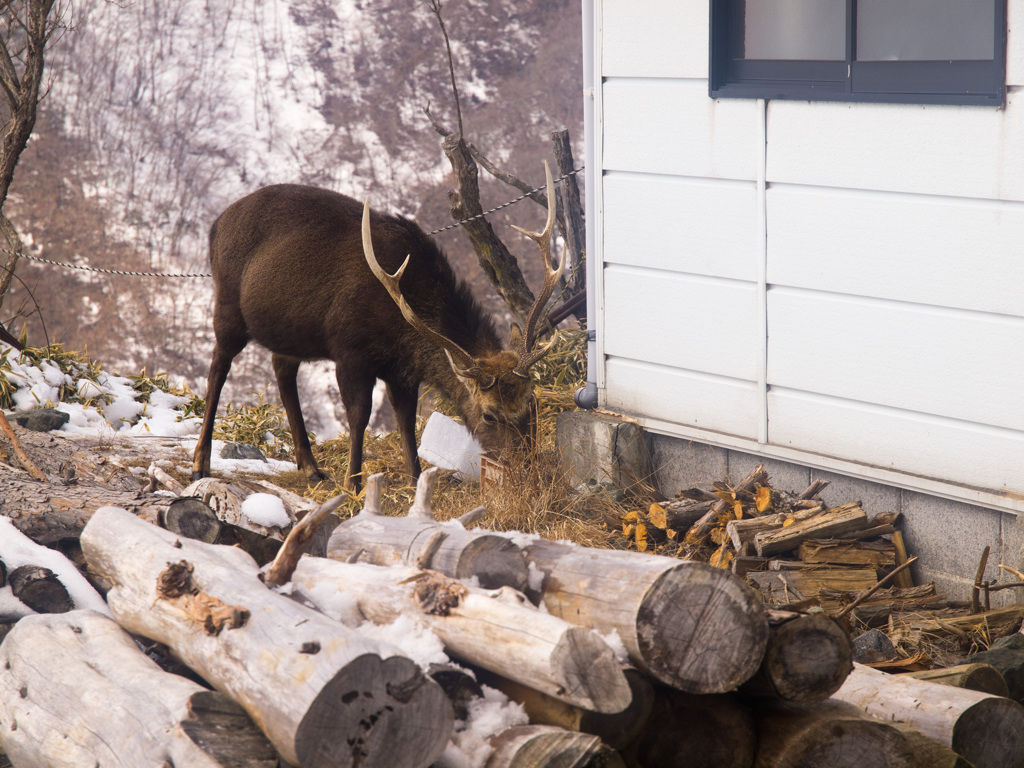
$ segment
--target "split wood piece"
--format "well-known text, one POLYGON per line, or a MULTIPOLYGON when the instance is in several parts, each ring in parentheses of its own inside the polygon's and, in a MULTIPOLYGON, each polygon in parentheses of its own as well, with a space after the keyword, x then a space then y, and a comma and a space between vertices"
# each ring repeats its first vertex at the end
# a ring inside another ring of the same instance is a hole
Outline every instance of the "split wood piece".
POLYGON ((870 566, 876 568, 891 568, 896 566, 895 546, 890 542, 885 540, 871 541, 856 541, 832 539, 816 540, 809 539, 801 542, 798 548, 798 559, 804 563, 870 566))
POLYGON ((767 558, 761 558, 754 556, 750 556, 736 555, 731 564, 731 570, 737 577, 745 577, 750 571, 762 571, 767 570, 769 561, 767 558))
POLYGON ((903 615, 893 619, 894 628, 923 632, 938 636, 953 636, 962 638, 973 633, 983 633, 987 641, 1010 635, 1017 631, 1024 619, 1024 606, 1016 604, 976 614, 964 615, 950 615, 944 612, 935 612, 931 618, 903 615))
POLYGON ((621 752, 628 768, 749 768, 753 765, 756 749, 755 725, 751 712, 734 694, 694 695, 658 686, 656 690, 653 709, 638 739, 621 752))
POLYGON ((754 571, 746 573, 746 579, 757 587, 766 605, 784 605, 816 597, 824 609, 831 611, 841 608, 839 600, 832 597, 834 593, 855 593, 869 589, 877 583, 875 572, 871 569, 823 568, 816 570, 772 571, 754 571))
POLYGON ((762 705, 756 710, 758 746, 755 768, 890 768, 954 768, 957 764, 955 755, 950 756, 940 745, 922 751, 920 735, 912 735, 898 725, 870 717, 857 708, 845 702, 830 699, 812 704, 781 702, 762 705))
POLYGON ((648 517, 651 524, 662 530, 687 530, 708 512, 718 499, 700 501, 685 500, 652 505, 648 517))
POLYGON ((740 690, 743 695, 764 698, 775 698, 804 702, 822 701, 837 691, 853 668, 853 645, 848 633, 834 619, 822 614, 801 614, 779 611, 768 611, 770 634, 764 659, 758 671, 740 690))
POLYGON ((151 462, 147 474, 149 475, 151 488, 147 489, 152 492, 157 484, 162 485, 175 495, 180 496, 186 487, 155 464, 151 462))
MULTIPOLYGON (((697 544, 703 541, 715 526, 719 517, 725 513, 732 512, 736 501, 720 498, 712 506, 710 510, 691 526, 684 537, 688 543, 697 544)), ((744 493, 751 494, 757 485, 765 485, 768 481, 768 475, 763 466, 759 463, 744 480, 731 491, 734 496, 738 496, 744 493)))
POLYGON ((654 702, 654 687, 649 678, 635 668, 629 667, 623 670, 631 690, 631 701, 629 706, 620 713, 605 714, 573 706, 513 680, 482 669, 476 670, 480 682, 502 692, 512 700, 522 705, 532 724, 555 726, 596 736, 613 749, 622 749, 637 739, 649 716, 654 702))
POLYGON ((1001 672, 992 665, 983 663, 970 663, 935 669, 906 673, 907 676, 940 684, 963 688, 993 695, 1007 697, 1009 693, 1007 683, 1001 672))
POLYGON ((160 510, 159 521, 160 525, 171 532, 208 543, 216 543, 221 535, 222 525, 220 520, 209 506, 201 498, 186 496, 174 499, 164 508, 160 510))
POLYGON ((796 549, 801 542, 808 538, 826 538, 866 527, 867 517, 865 512, 859 507, 859 501, 826 510, 812 517, 772 531, 765 531, 754 535, 754 545, 758 556, 766 557, 796 549))
POLYGON ((440 523, 433 517, 431 498, 437 475, 437 468, 430 468, 422 473, 418 481, 414 504, 406 517, 387 517, 380 514, 379 502, 383 475, 373 475, 368 479, 365 507, 358 515, 338 525, 328 541, 327 556, 333 559, 347 561, 357 556, 360 561, 377 565, 405 565, 432 569, 458 579, 476 578, 483 589, 495 589, 506 585, 522 592, 526 587, 528 575, 526 561, 520 549, 506 537, 483 530, 466 530, 462 521, 476 519, 481 512, 475 509, 457 520, 440 523))
POLYGON ((7 577, 13 596, 37 613, 63 613, 73 609, 73 602, 65 586, 49 568, 32 565, 22 565, 11 571, 7 577))
POLYGON ((527 725, 512 727, 490 738, 489 743, 494 749, 483 768, 625 768, 620 756, 594 736, 546 725, 527 725))
POLYGON ((15 456, 23 469, 28 473, 30 477, 37 481, 45 482, 48 478, 29 457, 24 450, 6 417, 1 411, 0 414, 0 429, 4 434, 14 450, 15 456))
POLYGON ((59 486, 31 481, 4 471, 0 466, 0 514, 9 517, 20 531, 39 544, 48 545, 65 539, 78 537, 96 509, 106 505, 115 505, 153 523, 157 523, 160 514, 174 499, 161 495, 146 494, 136 491, 122 491, 103 486, 82 484, 67 486, 59 486))
POLYGON ((91 571, 113 585, 106 597, 116 620, 129 631, 163 643, 187 666, 243 706, 289 763, 307 768, 350 766, 389 768, 428 766, 443 751, 451 732, 454 716, 442 690, 392 646, 358 635, 314 610, 267 589, 259 579, 256 561, 238 548, 213 545, 179 537, 117 508, 98 509, 82 533, 82 548, 91 571), (169 577, 180 576, 176 586, 169 577))
POLYGON ((322 558, 302 557, 293 573, 292 588, 299 595, 327 613, 340 596, 355 601, 362 616, 376 624, 389 625, 402 616, 414 616, 440 639, 449 655, 522 683, 575 706, 607 713, 620 712, 630 704, 630 688, 610 647, 593 632, 537 610, 522 594, 506 588, 491 592, 467 586, 441 574, 402 566, 386 567, 341 562, 322 558))
POLYGON ((523 548, 529 563, 544 575, 539 594, 549 613, 605 634, 616 630, 633 664, 665 684, 692 693, 717 693, 733 690, 752 676, 763 658, 768 632, 764 609, 753 590, 729 572, 701 563, 639 553, 588 548, 536 538, 523 548))
POLYGON ((212 692, 185 678, 163 672, 116 622, 94 611, 74 611, 66 614, 24 617, 8 635, 0 649, 0 746, 16 766, 103 766, 113 768, 172 765, 200 768, 277 768, 277 752, 239 705, 223 694, 212 692))
POLYGON ((822 491, 830 484, 830 481, 820 480, 821 479, 812 481, 808 488, 799 495, 797 499, 804 500, 814 499, 819 496, 822 491))
POLYGON ((289 581, 300 557, 309 549, 314 537, 321 526, 333 512, 348 500, 348 493, 343 493, 325 502, 309 513, 293 526, 280 550, 264 574, 264 582, 269 585, 282 586, 289 581))
MULTIPOLYGON (((908 556, 901 531, 897 530, 892 533, 892 539, 896 552, 896 561, 897 565, 902 565, 908 560, 908 556)), ((912 588, 914 585, 912 576, 909 570, 905 570, 896 578, 896 586, 900 588, 912 588)))
POLYGON ((899 675, 890 675, 856 663, 854 669, 834 698, 851 704, 879 719, 902 722, 959 754, 977 768, 1001 768, 1024 765, 1024 707, 1010 699, 899 675))
POLYGON ((816 506, 795 511, 729 521, 726 525, 726 532, 735 550, 742 553, 747 546, 753 549, 754 538, 758 533, 774 530, 781 528, 790 520, 799 521, 811 518, 823 512, 825 507, 816 506))
POLYGON ((836 539, 847 541, 857 540, 872 539, 893 534, 896 530, 893 525, 885 524, 862 529, 839 535, 836 539))

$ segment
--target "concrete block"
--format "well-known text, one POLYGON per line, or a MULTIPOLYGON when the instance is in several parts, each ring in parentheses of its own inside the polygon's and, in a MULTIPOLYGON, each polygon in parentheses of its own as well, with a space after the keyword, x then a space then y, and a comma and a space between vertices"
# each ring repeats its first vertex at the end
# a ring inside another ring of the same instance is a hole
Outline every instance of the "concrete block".
POLYGON ((901 511, 902 491, 898 488, 826 471, 812 471, 812 479, 828 481, 829 485, 821 494, 821 498, 828 506, 836 506, 858 500, 869 517, 880 513, 901 511))
POLYGON ((729 464, 727 482, 738 483, 745 479, 758 464, 763 464, 769 476, 770 485, 777 490, 795 493, 802 493, 809 485, 811 481, 811 471, 806 467, 779 460, 765 458, 737 451, 730 451, 728 459, 729 464))
POLYGON ((567 480, 571 486, 581 491, 604 489, 617 499, 639 484, 651 483, 652 479, 651 460, 642 430, 636 423, 602 414, 581 411, 559 413, 556 420, 556 441, 567 480))
POLYGON ((728 452, 723 449, 692 441, 651 433, 648 437, 652 465, 658 489, 667 497, 671 498, 681 490, 697 486, 706 487, 713 482, 724 478, 728 471, 728 452))
MULTIPOLYGON (((935 579, 939 592, 955 600, 968 600, 983 549, 987 545, 991 547, 985 578, 992 580, 1001 576, 1001 571, 997 567, 1001 550, 1001 513, 988 509, 909 491, 902 491, 901 511, 904 515, 903 532, 908 554, 919 556, 921 563, 915 574, 915 582, 924 583, 935 579)), ((997 593, 994 604, 1003 604, 1014 599, 997 593)))

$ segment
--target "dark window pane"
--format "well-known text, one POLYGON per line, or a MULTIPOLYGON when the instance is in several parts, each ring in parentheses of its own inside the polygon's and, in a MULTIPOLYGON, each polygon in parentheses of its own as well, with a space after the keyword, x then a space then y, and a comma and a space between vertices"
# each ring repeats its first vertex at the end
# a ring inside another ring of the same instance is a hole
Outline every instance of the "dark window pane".
POLYGON ((921 61, 990 60, 994 58, 993 30, 994 26, 994 3, 977 0, 859 0, 857 7, 857 61, 921 61))
POLYGON ((738 58, 770 60, 845 60, 846 42, 846 0, 734 0, 733 17, 742 20, 742 49, 733 53, 738 58))

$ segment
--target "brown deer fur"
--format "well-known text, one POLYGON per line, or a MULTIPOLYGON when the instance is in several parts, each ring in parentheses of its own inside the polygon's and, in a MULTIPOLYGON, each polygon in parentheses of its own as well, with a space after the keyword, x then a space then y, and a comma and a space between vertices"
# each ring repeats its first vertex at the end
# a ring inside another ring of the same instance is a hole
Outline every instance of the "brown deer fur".
POLYGON ((383 269, 393 274, 408 256, 408 267, 400 277, 400 292, 416 317, 409 321, 367 264, 360 229, 363 206, 353 199, 325 189, 294 185, 277 185, 260 189, 229 206, 210 229, 210 254, 216 289, 213 325, 216 339, 208 380, 206 412, 194 456, 192 478, 209 476, 213 427, 220 394, 234 357, 252 340, 270 351, 281 397, 291 427, 297 465, 314 481, 326 478, 312 455, 300 408, 296 380, 299 362, 326 358, 335 362, 337 379, 349 423, 350 459, 345 486, 359 490, 364 432, 370 418, 372 391, 377 378, 384 382, 395 412, 409 475, 419 475, 414 429, 420 383, 425 383, 447 397, 488 452, 499 452, 530 434, 534 400, 532 383, 520 360, 531 366, 547 349, 526 356, 522 330, 514 326, 509 350, 504 348, 493 325, 435 243, 410 220, 371 211, 372 250, 383 269), (470 355, 457 364, 440 345, 409 323, 416 319, 470 355))

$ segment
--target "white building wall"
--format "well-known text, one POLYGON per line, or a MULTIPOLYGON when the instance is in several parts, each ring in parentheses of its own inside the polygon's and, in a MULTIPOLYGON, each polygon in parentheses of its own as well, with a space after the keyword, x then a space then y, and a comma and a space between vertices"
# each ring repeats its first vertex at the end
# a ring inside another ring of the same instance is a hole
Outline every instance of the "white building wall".
POLYGON ((708 98, 708 0, 598 0, 596 57, 599 170, 598 251, 603 312, 598 327, 603 405, 638 416, 648 429, 1013 511, 1024 512, 1024 43, 1013 35, 1015 21, 1024 19, 1024 0, 1009 0, 1008 98, 1005 108, 744 100, 708 98))

